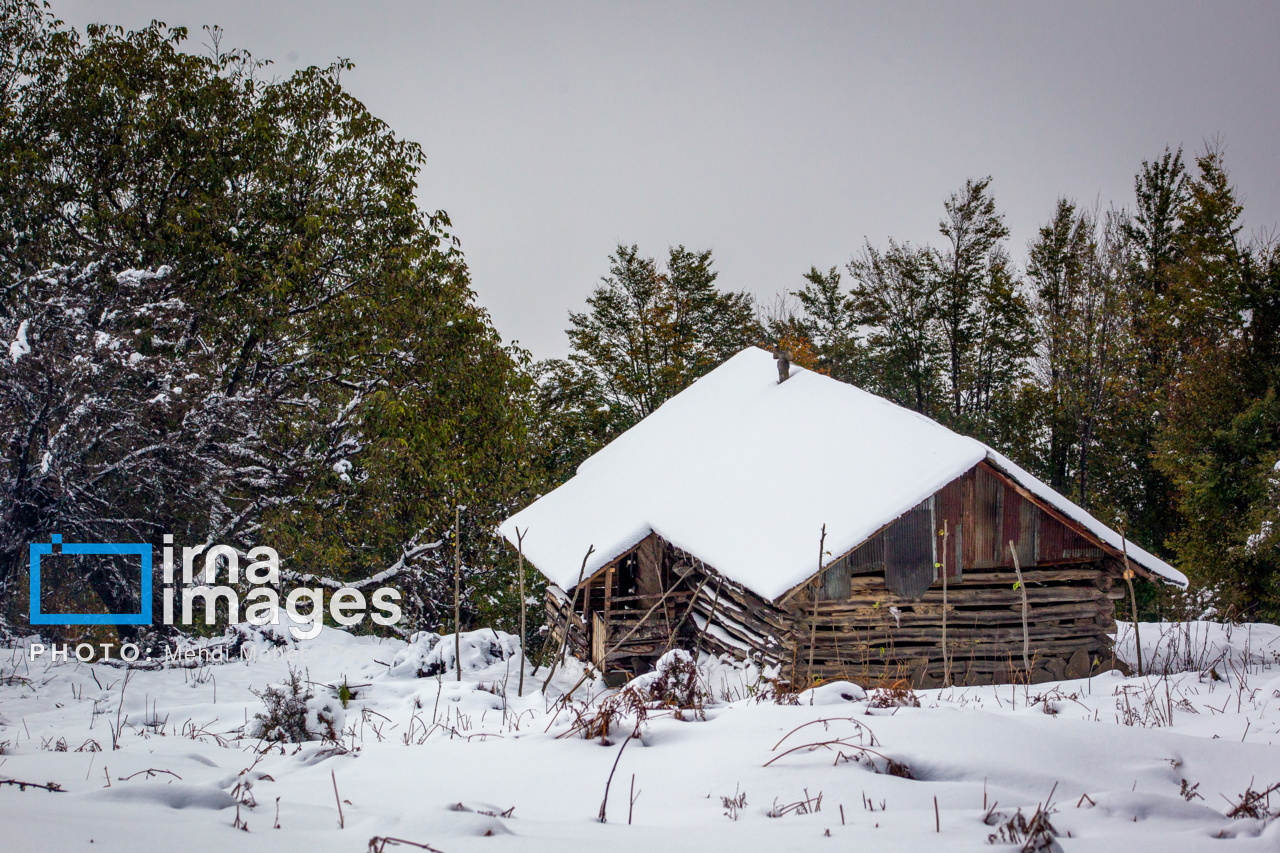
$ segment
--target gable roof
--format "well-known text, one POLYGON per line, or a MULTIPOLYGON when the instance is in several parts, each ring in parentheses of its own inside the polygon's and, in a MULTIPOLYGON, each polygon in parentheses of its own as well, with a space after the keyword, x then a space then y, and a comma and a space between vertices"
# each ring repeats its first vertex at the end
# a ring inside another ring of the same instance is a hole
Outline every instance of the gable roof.
MULTIPOLYGON (((576 585, 588 546, 595 546, 582 576, 587 578, 653 532, 766 599, 775 600, 816 573, 820 528, 826 523, 825 566, 983 460, 988 460, 1018 484, 1119 553, 1121 536, 1011 461, 975 439, 962 436, 921 415, 851 385, 793 366, 790 379, 779 385, 773 355, 754 346, 740 352, 701 378, 583 463, 573 478, 500 524, 499 531, 515 546, 515 528, 524 529, 523 554, 552 582, 568 590, 576 585)), ((1183 587, 1184 575, 1130 541, 1127 549, 1132 563, 1183 587)))

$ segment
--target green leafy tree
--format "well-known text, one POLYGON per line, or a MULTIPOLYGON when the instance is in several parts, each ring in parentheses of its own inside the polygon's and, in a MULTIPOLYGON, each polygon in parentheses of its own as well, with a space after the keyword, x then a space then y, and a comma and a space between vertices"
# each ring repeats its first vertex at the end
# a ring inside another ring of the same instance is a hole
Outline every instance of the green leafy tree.
MULTIPOLYGON (((1002 245, 1009 233, 989 191, 991 177, 978 180, 969 179, 961 189, 947 197, 938 230, 946 241, 938 256, 938 322, 947 356, 946 377, 950 405, 947 419, 956 425, 982 421, 982 410, 989 407, 994 389, 1002 377, 992 371, 991 357, 1010 346, 1023 350, 1026 307, 1017 294, 1002 245)), ((1004 364, 1012 364, 1026 352, 1005 353, 1004 364)))
POLYGON ((789 335, 807 340, 814 348, 820 368, 836 379, 856 384, 868 383, 866 349, 859 335, 858 318, 853 297, 841 286, 841 274, 834 266, 824 273, 813 266, 804 276, 806 283, 793 294, 803 313, 774 323, 771 332, 780 339, 789 335))
POLYGON ((936 256, 930 250, 896 242, 891 239, 887 250, 881 252, 868 243, 847 267, 852 283, 850 295, 853 317, 859 325, 867 327, 866 349, 868 389, 924 414, 932 415, 941 403, 942 388, 940 370, 944 353, 939 334, 939 277, 936 270, 936 256))
MULTIPOLYGON (((0 393, 17 404, 0 413, 6 456, 6 501, 0 515, 0 588, 14 579, 28 543, 73 528, 109 541, 127 535, 144 542, 170 531, 187 543, 272 544, 281 552, 287 572, 356 581, 393 565, 425 583, 449 569, 444 556, 456 506, 467 506, 468 612, 477 613, 479 591, 501 564, 491 524, 533 476, 522 449, 528 421, 526 357, 504 348, 470 288, 466 266, 443 212, 424 214, 415 202, 422 151, 396 136, 340 85, 346 62, 269 81, 258 78, 263 65, 242 52, 223 52, 215 29, 206 54, 185 53, 186 30, 155 23, 137 32, 97 25, 77 34, 28 1, 0 29, 3 126, 0 130, 0 331, 12 342, 23 327, 30 354, 2 365, 0 393), (48 369, 67 367, 56 342, 99 339, 101 332, 132 357, 131 382, 50 384, 48 369), (98 477, 84 451, 96 447, 103 453, 138 450, 170 499, 146 502, 125 472, 98 477), (111 443, 64 441, 70 415, 99 412, 96 430, 111 443), (115 286, 131 270, 171 270, 146 288, 115 286), (198 405, 179 400, 177 387, 200 392, 198 405), (61 307, 83 298, 89 306, 82 315, 61 307), (108 282, 82 292, 76 281, 108 282)), ((426 628, 439 623, 432 599, 418 609, 426 628)))
MULTIPOLYGON (((1053 487, 1087 508, 1095 506, 1094 483, 1101 483, 1105 494, 1126 467, 1110 453, 1117 437, 1107 432, 1118 416, 1126 363, 1131 354, 1131 319, 1125 314, 1121 287, 1125 268, 1124 241, 1114 214, 1100 223, 1096 214, 1078 209, 1072 202, 1060 198, 1051 222, 1041 228, 1029 248, 1027 278, 1033 290, 1035 327, 1039 345, 1035 363, 1037 393, 1040 398, 1037 417, 1046 435, 1032 465, 1053 487)), ((1105 496, 1098 505, 1104 514, 1113 514, 1124 501, 1109 503, 1105 496)))

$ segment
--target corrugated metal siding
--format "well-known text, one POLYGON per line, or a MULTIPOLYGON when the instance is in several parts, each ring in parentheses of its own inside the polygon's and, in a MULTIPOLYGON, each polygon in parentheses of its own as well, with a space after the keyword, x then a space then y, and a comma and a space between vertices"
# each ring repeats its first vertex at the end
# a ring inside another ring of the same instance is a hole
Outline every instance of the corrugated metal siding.
POLYGON ((1040 542, 1037 562, 1043 563, 1054 563, 1066 560, 1084 560, 1101 559, 1103 550, 1047 513, 1041 512, 1039 527, 1040 542))
POLYGON ((897 595, 910 599, 920 598, 936 578, 936 533, 934 513, 934 500, 932 496, 906 513, 884 531, 884 552, 887 587, 897 595))
POLYGON ((850 579, 852 575, 885 572, 887 586, 903 597, 916 598, 939 578, 937 563, 943 563, 948 579, 962 579, 964 570, 1014 567, 1008 544, 1012 540, 1022 567, 1071 561, 1101 559, 1103 550, 1020 495, 1014 487, 982 465, 951 482, 825 571, 821 596, 828 600, 847 599, 851 593, 850 579))
POLYGON ((868 574, 884 571, 884 540, 882 534, 877 534, 865 543, 827 568, 823 577, 823 598, 829 600, 847 599, 850 595, 850 576, 858 574, 868 574))
POLYGON ((968 526, 972 543, 970 558, 966 563, 974 568, 994 568, 1002 565, 1005 491, 1004 483, 980 466, 974 473, 972 492, 972 523, 968 526))
POLYGON ((958 579, 962 576, 963 562, 963 535, 965 484, 965 477, 954 480, 937 493, 935 501, 935 520, 937 527, 937 553, 944 556, 937 561, 943 564, 948 579, 958 579))
POLYGON ((882 534, 878 534, 849 555, 848 559, 851 571, 855 574, 863 574, 884 570, 884 539, 882 534))
POLYGON ((1036 541, 1038 533, 1038 516, 1042 513, 1036 505, 1026 500, 1011 486, 1004 484, 1000 542, 1002 546, 1000 553, 1000 565, 1011 568, 1015 565, 1007 544, 1012 541, 1017 552, 1019 562, 1023 566, 1035 565, 1036 559, 1036 541))
POLYGON ((842 600, 848 598, 851 592, 850 585, 850 572, 847 558, 843 558, 826 569, 823 580, 822 598, 826 600, 842 600))

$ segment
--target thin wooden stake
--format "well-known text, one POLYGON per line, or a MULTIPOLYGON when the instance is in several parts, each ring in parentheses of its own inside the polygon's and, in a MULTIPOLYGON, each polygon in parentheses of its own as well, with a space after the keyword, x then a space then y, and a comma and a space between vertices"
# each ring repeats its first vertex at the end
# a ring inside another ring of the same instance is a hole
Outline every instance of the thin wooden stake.
POLYGON ((340 829, 345 829, 345 823, 342 809, 342 805, 336 782, 336 776, 333 769, 331 769, 331 777, 335 794, 340 821, 340 829))
MULTIPOLYGON (((606 660, 632 636, 639 630, 648 619, 666 600, 668 595, 675 590, 677 583, 673 582, 669 588, 665 590, 658 602, 650 608, 640 620, 619 640, 605 652, 604 659, 606 660)), ((566 700, 586 681, 593 665, 588 661, 583 674, 577 683, 561 697, 566 700)))
POLYGON ((941 561, 942 579, 942 649, 944 669, 944 675, 943 686, 950 686, 951 681, 950 674, 950 660, 948 651, 947 636, 948 578, 946 565, 948 550, 949 528, 949 520, 944 518, 942 563, 941 561))
MULTIPOLYGON (((704 586, 708 583, 711 578, 711 574, 706 574, 693 593, 686 608, 685 612, 670 633, 668 641, 663 649, 662 654, 664 654, 672 648, 675 639, 679 631, 692 612, 693 607, 704 586)), ((675 585, 673 582, 673 589, 675 585)))
MULTIPOLYGON (((607 822, 606 812, 608 795, 612 779, 623 753, 633 737, 629 735, 620 749, 618 753, 608 778, 598 817, 599 822, 603 823, 607 822)), ((638 737, 638 735, 633 736, 638 737)))
POLYGON ((1008 544, 1014 561, 1018 584, 1021 594, 1022 612, 1023 648, 1022 655, 1025 673, 1030 674, 1029 661, 1028 601, 1026 587, 1020 567, 1020 563, 1014 543, 1011 539, 1008 544))
POLYGON ((938 803, 936 795, 933 798, 935 810, 935 833, 940 833, 940 819, 938 803))
POLYGON ((1140 678, 1143 674, 1143 661, 1139 630, 1138 613, 1135 590, 1132 581, 1134 573, 1131 568, 1127 555, 1127 541, 1123 527, 1121 531, 1123 556, 1125 567, 1123 576, 1127 583, 1130 595, 1135 637, 1135 644, 1137 655, 1137 673, 1140 678))
POLYGON ((696 636, 693 645, 695 649, 699 647, 702 638, 706 631, 711 625, 715 617, 719 602, 723 581, 723 576, 718 576, 715 597, 708 617, 706 623, 696 636))
POLYGON ((574 594, 572 598, 566 615, 561 645, 557 655, 552 663, 542 688, 545 693, 550 681, 564 654, 568 641, 571 624, 581 586, 586 564, 594 550, 594 545, 591 545, 584 556, 577 583, 574 588, 574 594))
POLYGON ((454 581, 454 616, 455 638, 455 658, 456 680, 461 682, 460 635, 460 554, 459 531, 459 507, 455 504, 455 537, 454 560, 455 564, 454 581))
POLYGON ((823 581, 823 559, 825 547, 825 522, 821 529, 817 571, 817 579, 814 591, 814 597, 813 614, 811 620, 811 632, 809 648, 809 654, 806 678, 812 686, 813 679, 812 675, 814 660, 814 654, 816 642, 816 626, 818 614, 818 607, 823 581))
POLYGON ((523 560, 522 543, 524 536, 528 532, 528 528, 522 533, 517 526, 515 530, 518 541, 518 554, 520 597, 520 634, 521 664, 518 687, 518 696, 522 696, 526 658, 526 602, 525 575, 523 567, 523 560))

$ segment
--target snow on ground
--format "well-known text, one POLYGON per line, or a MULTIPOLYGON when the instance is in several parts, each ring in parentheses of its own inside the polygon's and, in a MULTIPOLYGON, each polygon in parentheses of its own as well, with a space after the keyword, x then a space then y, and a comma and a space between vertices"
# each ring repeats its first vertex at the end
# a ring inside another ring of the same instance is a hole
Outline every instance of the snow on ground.
MULTIPOLYGON (((1280 627, 1142 624, 1143 656, 1165 674, 1126 678, 1117 673, 1057 684, 922 690, 917 707, 840 682, 800 694, 797 704, 778 704, 757 672, 702 658, 699 679, 712 695, 703 712, 650 709, 638 740, 627 739, 635 720, 623 709, 605 743, 571 734, 583 704, 566 711, 554 701, 581 680, 583 667, 572 661, 557 672, 546 694, 527 668, 524 696, 516 696, 520 661, 507 636, 486 629, 462 636, 463 680, 450 671, 417 677, 453 655, 453 638, 422 634, 412 643, 351 636, 326 627, 316 639, 279 647, 261 639, 243 644, 257 660, 129 673, 109 665, 26 660, 20 647, 0 655, 0 779, 58 784, 64 793, 0 784, 0 847, 7 851, 151 850, 178 843, 184 851, 266 850, 365 851, 375 836, 405 839, 444 851, 695 850, 826 850, 856 845, 885 850, 1017 850, 998 835, 1019 810, 1027 820, 1052 796, 1050 818, 1061 851, 1202 851, 1230 837, 1232 850, 1280 850, 1280 820, 1226 817, 1243 792, 1280 783, 1280 627), (287 681, 291 664, 310 682, 312 726, 323 708, 338 712, 342 747, 319 741, 270 747, 245 736, 245 728, 265 704, 254 692, 287 681), (606 824, 597 819, 611 772, 606 824), (345 682, 349 698, 343 710, 338 691, 345 682)), ((616 694, 588 679, 575 695, 597 708, 616 694)), ((646 698, 676 678, 641 681, 646 698)), ((1121 652, 1133 648, 1132 637, 1121 631, 1121 652)), ((1280 794, 1263 807, 1280 814, 1280 794)))

